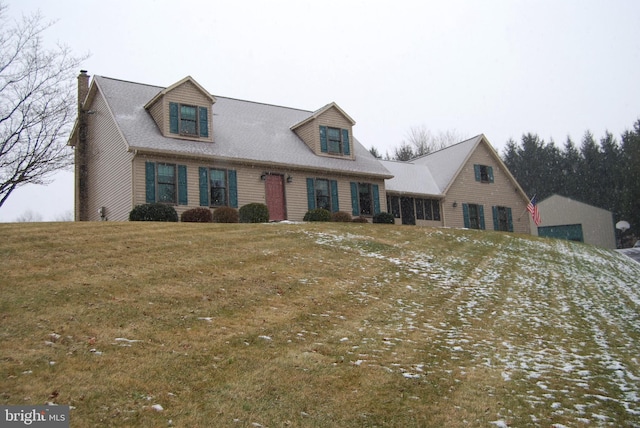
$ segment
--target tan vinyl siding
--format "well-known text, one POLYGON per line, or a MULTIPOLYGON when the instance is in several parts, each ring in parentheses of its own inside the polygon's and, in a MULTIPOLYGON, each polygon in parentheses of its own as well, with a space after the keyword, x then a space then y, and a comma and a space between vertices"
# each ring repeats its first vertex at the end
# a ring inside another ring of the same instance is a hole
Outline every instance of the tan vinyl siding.
POLYGON ((118 221, 126 220, 131 209, 131 155, 127 150, 126 145, 112 118, 99 90, 90 108, 94 113, 88 116, 87 161, 87 181, 88 191, 87 210, 88 220, 93 221, 101 220, 98 209, 105 206, 107 219, 118 221), (100 140, 97 139, 96 135, 100 135, 100 140))
MULTIPOLYGON (((615 226, 612 213, 610 211, 593 206, 558 195, 552 195, 552 196, 540 202, 538 206, 542 222, 539 227, 574 225, 578 224, 582 226, 583 238, 585 243, 612 249, 616 248, 615 226)), ((531 222, 531 228, 532 234, 538 235, 538 230, 535 223, 531 222)))
MULTIPOLYGON (((161 132, 165 133, 163 126, 165 119, 165 113, 168 117, 168 111, 165 112, 164 103, 159 101, 153 104, 148 110, 154 120, 156 124, 161 130, 161 132)), ((165 131, 168 132, 168 127, 165 131)))
POLYGON ((213 142, 213 136, 212 105, 210 99, 201 92, 199 88, 190 81, 186 81, 158 99, 148 109, 154 120, 159 127, 163 135, 175 138, 213 142), (170 127, 169 104, 171 102, 208 108, 208 125, 209 137, 183 136, 170 133, 170 127))
POLYGON ((145 174, 145 162, 163 162, 187 166, 187 173, 188 205, 174 205, 178 215, 190 208, 200 207, 199 188, 199 167, 230 169, 237 170, 238 208, 250 203, 266 203, 265 196, 265 182, 260 178, 263 173, 280 174, 285 177, 285 195, 287 219, 294 221, 302 221, 305 214, 308 210, 306 178, 316 178, 337 180, 338 184, 339 206, 340 210, 351 214, 351 203, 350 182, 364 182, 379 185, 381 211, 386 211, 386 200, 383 180, 372 180, 366 177, 338 177, 328 174, 318 174, 308 171, 298 171, 279 169, 270 169, 262 167, 207 160, 176 159, 166 158, 159 156, 146 156, 138 155, 133 162, 134 174, 134 205, 146 203, 145 174), (291 176, 291 183, 286 182, 287 176, 291 176))
POLYGON ((512 212, 514 232, 528 234, 530 230, 528 212, 525 212, 527 201, 518 190, 515 184, 505 172, 484 144, 480 144, 472 154, 449 189, 441 207, 445 226, 463 228, 464 222, 462 203, 484 205, 485 230, 494 230, 492 212, 492 206, 501 206, 511 208, 512 212), (489 166, 493 167, 494 183, 482 183, 475 180, 474 164, 489 166), (453 207, 455 201, 457 206, 453 207))
POLYGON ((316 119, 313 119, 295 129, 294 133, 295 132, 298 136, 314 153, 319 154, 320 149, 319 126, 316 119))
POLYGON ((322 156, 334 157, 355 160, 352 124, 339 110, 334 107, 329 109, 316 118, 315 118, 293 130, 302 140, 308 146, 312 149, 315 154, 322 156), (348 156, 333 155, 321 152, 320 133, 320 126, 324 126, 342 129, 347 129, 349 133, 350 155, 348 156))

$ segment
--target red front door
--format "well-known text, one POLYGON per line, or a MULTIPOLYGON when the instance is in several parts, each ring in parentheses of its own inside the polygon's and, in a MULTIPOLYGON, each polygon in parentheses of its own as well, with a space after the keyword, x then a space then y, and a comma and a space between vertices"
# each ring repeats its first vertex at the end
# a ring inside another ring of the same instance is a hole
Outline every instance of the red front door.
POLYGON ((280 221, 286 219, 286 213, 284 189, 284 176, 280 175, 274 175, 268 174, 266 177, 265 186, 266 202, 269 212, 269 221, 280 221))

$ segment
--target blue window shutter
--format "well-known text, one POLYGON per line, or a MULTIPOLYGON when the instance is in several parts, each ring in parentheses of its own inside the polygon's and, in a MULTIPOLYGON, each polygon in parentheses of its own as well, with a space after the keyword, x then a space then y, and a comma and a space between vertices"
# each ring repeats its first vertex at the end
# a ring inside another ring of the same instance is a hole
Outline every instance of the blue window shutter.
POLYGON ((379 188, 377 184, 373 184, 372 187, 373 198, 374 210, 374 214, 379 214, 380 212, 379 188))
POLYGON ((315 192, 314 179, 312 178, 307 178, 307 190, 308 206, 308 210, 312 210, 316 208, 315 192))
POLYGON ((480 229, 485 230, 485 221, 483 205, 478 205, 478 208, 480 220, 480 229))
POLYGON ((179 132, 179 125, 178 108, 178 104, 176 103, 171 102, 169 105, 170 115, 170 132, 173 133, 178 134, 179 132))
POLYGON ((352 210, 352 214, 355 216, 360 216, 359 201, 358 185, 355 181, 350 183, 351 192, 352 210))
POLYGON ((464 227, 468 229, 470 226, 469 211, 468 204, 462 204, 463 213, 464 223, 464 227))
POLYGON ((348 129, 342 129, 343 154, 346 155, 350 155, 349 133, 348 129))
POLYGON ((512 210, 511 208, 507 208, 508 224, 509 232, 513 232, 514 231, 513 224, 512 214, 512 210))
POLYGON ((330 181, 331 191, 331 195, 332 211, 335 212, 339 211, 338 189, 338 185, 336 180, 332 180, 330 181))
POLYGON ((238 208, 237 180, 237 174, 236 170, 228 170, 229 201, 229 205, 233 208, 238 208))
POLYGON ((475 180, 479 182, 481 181, 481 170, 480 165, 476 165, 478 164, 474 165, 475 180))
POLYGON ((210 206, 209 199, 209 194, 208 173, 208 169, 205 167, 199 167, 199 182, 200 204, 202 206, 210 206))
POLYGON ((499 220, 498 207, 494 206, 493 205, 492 210, 493 220, 494 230, 499 230, 499 220))
POLYGON ((205 107, 199 107, 199 131, 200 137, 208 137, 209 135, 208 124, 208 109, 205 107))
POLYGON ((489 183, 493 183, 494 182, 493 167, 489 166, 487 167, 488 173, 489 183))
POLYGON ((145 172, 146 194, 146 203, 156 203, 155 176, 155 164, 152 162, 146 162, 145 167, 145 172))
POLYGON ((181 205, 188 205, 187 184, 187 167, 184 165, 178 165, 178 203, 181 205))
POLYGON ((326 153, 328 152, 327 131, 327 127, 322 125, 318 128, 320 128, 320 135, 321 151, 322 153, 326 153))

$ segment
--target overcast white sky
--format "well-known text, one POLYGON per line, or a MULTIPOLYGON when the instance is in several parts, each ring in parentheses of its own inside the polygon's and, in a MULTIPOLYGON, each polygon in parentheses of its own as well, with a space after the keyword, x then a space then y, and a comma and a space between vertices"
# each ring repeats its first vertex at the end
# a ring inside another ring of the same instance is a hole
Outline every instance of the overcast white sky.
MULTIPOLYGON (((67 44, 76 54, 91 53, 91 57, 82 65, 91 74, 168 87, 189 74, 212 94, 315 111, 333 100, 355 120, 354 136, 369 149, 373 145, 383 154, 400 144, 411 127, 425 126, 434 133, 453 130, 467 138, 483 133, 501 154, 508 138, 519 140, 523 133, 532 132, 561 146, 569 135, 578 144, 587 129, 599 139, 607 129, 618 136, 640 118, 640 1, 628 0, 376 1, 336 0, 311 1, 295 0, 205 0, 201 1, 139 0, 96 1, 90 0, 0 0, 9 6, 8 15, 16 18, 40 10, 47 19, 58 20, 45 34, 46 42, 67 44)), ((55 220, 73 209, 73 172, 59 173, 50 186, 27 186, 14 192, 0 210, 0 221, 13 221, 28 210, 39 213, 45 221, 55 220)))

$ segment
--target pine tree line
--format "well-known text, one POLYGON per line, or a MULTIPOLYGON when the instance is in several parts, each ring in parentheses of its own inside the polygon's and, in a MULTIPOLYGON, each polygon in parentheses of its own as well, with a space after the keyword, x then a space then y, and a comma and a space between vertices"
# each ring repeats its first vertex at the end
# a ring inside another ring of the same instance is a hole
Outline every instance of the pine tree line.
POLYGON ((538 201, 557 194, 611 211, 615 221, 625 220, 631 224, 631 233, 640 236, 640 119, 630 129, 621 134, 621 144, 609 131, 597 142, 593 135, 588 131, 584 134, 579 149, 569 137, 560 150, 553 141, 546 143, 535 134, 528 133, 523 135, 520 144, 510 139, 503 154, 503 161, 530 198, 536 195, 538 201))

